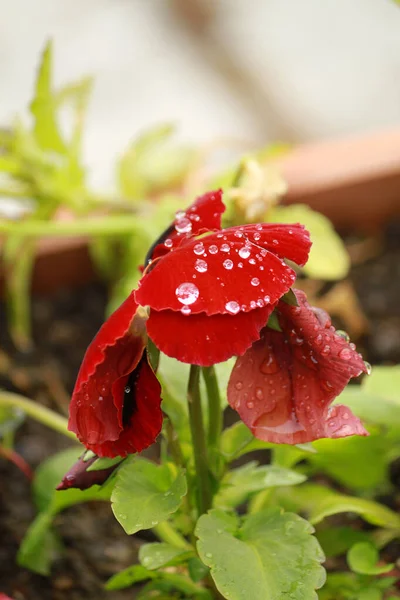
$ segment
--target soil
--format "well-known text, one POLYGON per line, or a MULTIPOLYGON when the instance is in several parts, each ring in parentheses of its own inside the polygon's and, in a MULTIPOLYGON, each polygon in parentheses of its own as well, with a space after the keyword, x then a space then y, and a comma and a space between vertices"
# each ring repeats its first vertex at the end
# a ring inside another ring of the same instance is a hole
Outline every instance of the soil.
MULTIPOLYGON (((127 536, 114 518, 108 504, 88 504, 68 509, 57 518, 56 527, 65 545, 65 550, 55 562, 50 579, 38 576, 16 565, 17 549, 35 513, 28 478, 11 463, 0 458, 0 592, 8 594, 16 600, 44 600, 119 599, 134 598, 134 591, 104 592, 103 584, 110 576, 135 562, 142 538, 127 536)), ((7 336, 4 306, 0 305, 0 388, 22 393, 66 415, 69 398, 84 351, 103 320, 107 292, 100 284, 91 284, 75 290, 61 290, 53 297, 36 297, 33 302, 33 314, 35 347, 29 354, 16 352, 7 336)), ((385 234, 379 254, 354 267, 350 277, 369 322, 369 332, 356 342, 365 358, 373 364, 393 364, 400 361, 400 223, 391 226, 385 234)), ((16 450, 34 469, 41 461, 69 444, 66 438, 28 420, 19 430, 16 440, 16 450)))

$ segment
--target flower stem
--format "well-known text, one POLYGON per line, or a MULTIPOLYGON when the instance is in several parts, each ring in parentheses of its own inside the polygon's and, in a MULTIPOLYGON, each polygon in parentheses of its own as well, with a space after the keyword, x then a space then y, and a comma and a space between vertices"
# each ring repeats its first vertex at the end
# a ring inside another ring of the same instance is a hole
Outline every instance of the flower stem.
POLYGON ((157 535, 160 540, 164 542, 183 549, 192 550, 193 548, 185 539, 185 538, 178 533, 172 526, 168 521, 164 521, 153 527, 153 532, 157 535))
POLYGON ((75 433, 72 432, 67 429, 68 424, 67 419, 51 410, 35 402, 15 393, 0 391, 0 406, 8 406, 20 409, 29 416, 50 428, 61 433, 70 438, 77 441, 75 433))
POLYGON ((221 399, 218 384, 218 382, 214 366, 204 367, 203 366, 202 371, 206 387, 208 400, 209 427, 208 428, 208 441, 210 448, 218 450, 219 442, 222 429, 222 420, 221 399))
POLYGON ((203 514, 211 507, 212 501, 212 496, 209 475, 207 449, 199 384, 200 367, 191 364, 189 379, 188 390, 188 397, 189 417, 193 448, 198 487, 198 491, 197 500, 199 515, 203 514))

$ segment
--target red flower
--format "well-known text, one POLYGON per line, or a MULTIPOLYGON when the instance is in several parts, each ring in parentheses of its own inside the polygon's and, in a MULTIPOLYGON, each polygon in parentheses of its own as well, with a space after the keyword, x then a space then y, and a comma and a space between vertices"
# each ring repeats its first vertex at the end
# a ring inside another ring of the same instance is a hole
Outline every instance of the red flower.
POLYGON ((356 351, 354 344, 350 344, 334 330, 329 317, 325 311, 309 306, 304 292, 295 291, 299 306, 291 306, 282 301, 277 304, 277 315, 282 332, 264 328, 260 338, 236 363, 231 375, 228 387, 228 401, 257 438, 269 442, 294 444, 308 442, 324 437, 337 438, 356 434, 368 435, 359 420, 343 405, 330 406, 335 397, 339 395, 350 379, 367 371, 364 361, 356 351))
POLYGON ((160 385, 148 362, 145 347, 147 339, 145 327, 147 316, 136 304, 133 293, 111 316, 101 328, 89 347, 82 362, 70 404, 69 429, 75 432, 80 441, 99 456, 115 457, 139 452, 153 443, 161 429, 162 421, 160 385))
POLYGON ((277 301, 289 290, 295 279, 295 271, 281 259, 287 258, 302 266, 308 258, 310 243, 308 232, 300 225, 251 224, 208 234, 200 238, 186 238, 173 250, 154 263, 141 280, 134 297, 138 303, 151 309, 147 327, 148 333, 158 348, 166 354, 186 363, 208 366, 225 360, 234 355, 242 355, 258 337, 277 301))

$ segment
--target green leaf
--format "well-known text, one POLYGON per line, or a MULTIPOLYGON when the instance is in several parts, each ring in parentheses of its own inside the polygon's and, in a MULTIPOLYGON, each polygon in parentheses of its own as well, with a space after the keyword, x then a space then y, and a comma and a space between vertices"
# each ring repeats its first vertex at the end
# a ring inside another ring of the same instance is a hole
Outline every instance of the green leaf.
POLYGON ((253 461, 242 466, 227 473, 223 479, 221 487, 219 492, 215 498, 215 505, 221 507, 228 508, 237 506, 245 501, 251 494, 268 488, 289 485, 295 485, 304 482, 306 478, 305 476, 285 468, 272 465, 268 465, 258 466, 258 463, 253 461))
POLYGON ((140 530, 150 528, 165 520, 180 507, 182 498, 187 492, 187 485, 184 470, 178 470, 174 465, 170 463, 159 466, 145 459, 132 458, 127 460, 118 471, 115 480, 115 484, 111 498, 114 515, 127 533, 132 534, 140 530))
POLYGON ((40 64, 35 86, 35 94, 31 104, 31 111, 34 118, 34 133, 37 141, 40 147, 45 150, 51 150, 62 153, 65 151, 65 145, 61 137, 57 123, 56 114, 57 105, 54 94, 52 90, 52 42, 48 41, 45 47, 40 64))
POLYGON ((157 577, 157 574, 150 571, 141 565, 133 565, 111 577, 104 586, 108 590, 117 590, 126 588, 143 581, 157 577))
POLYGON ((320 564, 324 558, 316 539, 310 535, 313 531, 311 525, 297 515, 282 512, 274 507, 256 514, 246 517, 241 524, 235 514, 216 509, 199 518, 195 533, 199 539, 197 546, 199 554, 203 562, 210 567, 212 576, 220 593, 231 600, 280 600, 287 597, 293 600, 316 599, 317 595, 314 590, 322 587, 326 575, 320 564))
POLYGON ((342 279, 348 274, 350 266, 350 259, 344 244, 339 236, 335 231, 330 221, 322 214, 312 210, 307 205, 299 204, 294 205, 274 207, 268 214, 268 220, 272 222, 287 223, 301 222, 309 230, 313 244, 311 250, 308 262, 303 269, 306 274, 311 277, 316 279, 333 280, 342 279))
POLYGON ((122 462, 123 459, 121 457, 109 458, 105 457, 103 458, 99 458, 87 468, 87 472, 94 471, 95 471, 107 469, 122 462))
POLYGON ((352 490, 373 489, 387 481, 388 461, 387 455, 391 444, 378 432, 370 429, 370 437, 351 437, 334 440, 330 439, 322 439, 312 443, 317 453, 307 456, 308 461, 317 471, 326 473, 345 486, 352 490))
POLYGON ((221 437, 221 451, 224 457, 229 461, 233 461, 243 455, 256 450, 273 448, 276 445, 256 439, 251 432, 241 420, 230 427, 224 430, 221 437))
POLYGON ((36 506, 40 512, 50 507, 57 492, 55 488, 60 482, 63 476, 78 459, 83 449, 75 446, 55 454, 46 460, 42 462, 40 466, 36 469, 33 485, 33 495, 36 506))
POLYGON ((375 546, 369 542, 359 542, 354 544, 347 554, 347 561, 351 570, 356 573, 368 575, 378 575, 387 573, 394 568, 394 564, 390 564, 379 566, 377 564, 379 560, 379 553, 375 546))
POLYGON ((192 580, 197 583, 203 579, 209 574, 209 569, 199 558, 195 557, 188 560, 188 568, 189 574, 192 580))
POLYGON ((340 527, 328 528, 317 532, 316 536, 327 558, 339 556, 343 554, 354 544, 361 542, 365 542, 369 541, 369 536, 367 532, 345 526, 340 527))
POLYGON ((51 528, 53 516, 51 513, 45 512, 39 514, 37 518, 31 524, 20 546, 17 557, 17 561, 19 565, 29 569, 36 573, 46 576, 50 575, 51 564, 57 554, 57 551, 60 547, 60 542, 51 528))
POLYGON ((174 565, 184 562, 193 556, 193 552, 165 543, 149 543, 151 544, 146 544, 140 547, 139 554, 139 559, 142 565, 148 569, 153 571, 162 567, 174 565))
POLYGON ((18 428, 23 422, 25 417, 24 412, 18 408, 10 406, 4 406, 0 405, 0 439, 9 434, 15 432, 18 428))
POLYGON ((400 515, 386 507, 374 501, 360 498, 342 495, 331 492, 320 504, 313 507, 309 516, 311 523, 316 524, 320 522, 325 518, 335 514, 346 512, 354 513, 359 515, 365 520, 373 525, 395 530, 400 533, 400 515))

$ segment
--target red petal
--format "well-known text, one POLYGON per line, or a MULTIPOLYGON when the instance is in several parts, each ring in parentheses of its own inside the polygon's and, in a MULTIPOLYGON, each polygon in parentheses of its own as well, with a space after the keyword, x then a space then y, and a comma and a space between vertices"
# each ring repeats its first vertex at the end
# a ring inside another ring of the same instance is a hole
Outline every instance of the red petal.
MULTIPOLYGON (((270 303, 275 303, 282 295, 288 291, 295 278, 295 272, 275 254, 269 251, 266 246, 275 246, 274 241, 279 240, 278 244, 290 246, 288 241, 300 237, 309 240, 302 227, 297 226, 280 226, 281 230, 279 236, 274 225, 272 234, 268 225, 251 225, 246 227, 229 229, 184 244, 158 262, 151 271, 144 276, 136 293, 136 300, 143 306, 147 305, 156 310, 170 309, 176 311, 180 310, 183 306, 193 314, 204 313, 208 315, 221 314, 234 314, 240 309, 246 312, 270 303), (260 236, 254 243, 250 239, 256 232, 260 236), (250 242, 245 239, 248 233, 250 242)), ((295 252, 291 246, 290 257, 295 258, 295 252)), ((304 253, 299 252, 299 257, 304 258, 304 253)))
MULTIPOLYGON (((146 355, 144 355, 137 368, 134 398, 135 401, 132 414, 120 433, 117 440, 105 440, 100 443, 86 443, 86 446, 99 456, 115 457, 140 452, 154 443, 161 430, 163 420, 161 406, 161 386, 148 363, 146 355)), ((121 397, 129 378, 128 376, 120 379, 114 386, 118 385, 121 390, 121 397)))
POLYGON ((364 363, 355 350, 331 328, 329 316, 313 310, 308 304, 304 292, 295 291, 300 307, 292 307, 280 301, 278 308, 283 333, 265 329, 262 336, 243 357, 239 358, 233 370, 228 387, 228 401, 238 411, 242 419, 256 437, 270 442, 295 444, 302 443, 325 437, 337 438, 356 434, 368 435, 359 420, 344 406, 329 407, 334 398, 338 396, 350 379, 366 370, 364 363))
POLYGON ((242 355, 259 336, 259 332, 264 327, 274 306, 268 306, 263 308, 258 308, 248 313, 241 312, 236 315, 216 315, 209 317, 204 314, 185 316, 178 312, 168 310, 159 312, 152 310, 148 322, 148 334, 159 349, 167 355, 186 363, 208 366, 224 361, 235 355, 242 355))
POLYGON ((110 317, 101 328, 90 345, 84 357, 73 393, 70 405, 69 429, 75 432, 80 440, 86 445, 91 444, 100 444, 107 440, 117 440, 122 428, 123 393, 115 396, 113 386, 117 380, 130 374, 138 364, 143 354, 146 341, 145 334, 145 320, 139 317, 135 318, 138 306, 135 302, 133 292, 128 298, 110 317))
POLYGON ((193 204, 185 211, 178 212, 174 222, 160 237, 150 250, 146 258, 146 264, 151 260, 161 257, 177 247, 187 239, 206 231, 221 230, 221 215, 225 210, 225 206, 222 201, 222 190, 215 190, 207 193, 197 198, 193 204))

